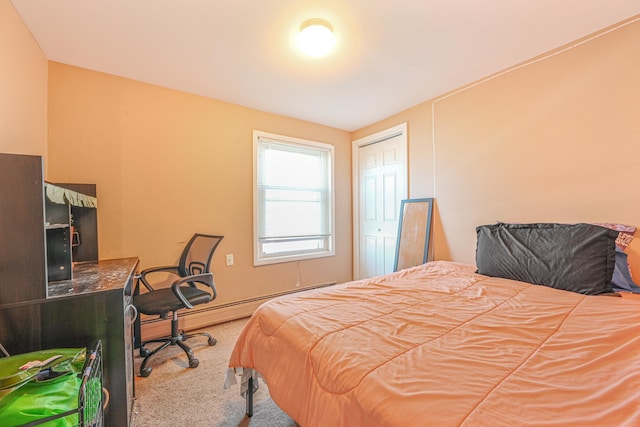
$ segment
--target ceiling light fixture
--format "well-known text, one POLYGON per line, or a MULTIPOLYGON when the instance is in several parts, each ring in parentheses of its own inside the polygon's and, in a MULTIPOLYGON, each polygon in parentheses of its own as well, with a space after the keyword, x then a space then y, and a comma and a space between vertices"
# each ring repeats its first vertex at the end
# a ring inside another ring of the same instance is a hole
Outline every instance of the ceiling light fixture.
POLYGON ((297 41, 298 45, 303 52, 310 56, 317 57, 323 56, 327 54, 333 49, 336 40, 330 23, 322 19, 314 18, 306 21, 301 25, 300 30, 297 36, 297 41))

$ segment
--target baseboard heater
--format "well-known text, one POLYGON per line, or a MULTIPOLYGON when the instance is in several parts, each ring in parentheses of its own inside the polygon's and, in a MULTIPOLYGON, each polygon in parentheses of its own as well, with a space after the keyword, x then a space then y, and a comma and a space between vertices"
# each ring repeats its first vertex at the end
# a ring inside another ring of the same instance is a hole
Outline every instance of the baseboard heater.
MULTIPOLYGON (((193 315, 199 313, 210 312, 240 305, 270 300, 271 299, 282 296, 306 291, 335 285, 337 282, 329 282, 310 286, 298 289, 294 289, 272 294, 222 304, 184 311, 178 313, 178 317, 183 317, 193 315)), ((163 319, 156 317, 142 320, 140 324, 149 324, 163 321, 163 319)))

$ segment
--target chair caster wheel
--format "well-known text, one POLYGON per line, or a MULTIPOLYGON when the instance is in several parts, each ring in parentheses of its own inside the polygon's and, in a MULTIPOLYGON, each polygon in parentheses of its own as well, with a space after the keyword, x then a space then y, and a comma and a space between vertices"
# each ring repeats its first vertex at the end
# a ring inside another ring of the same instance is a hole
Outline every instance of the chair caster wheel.
POLYGON ((199 360, 195 358, 189 361, 189 366, 190 368, 194 368, 198 367, 199 363, 199 360))
POLYGON ((212 346, 216 345, 217 341, 215 338, 209 338, 208 341, 208 345, 212 346))
POLYGON ((148 377, 150 374, 152 370, 152 368, 151 367, 147 367, 145 368, 140 370, 140 376, 143 377, 148 377))
POLYGON ((151 351, 143 347, 141 347, 139 351, 139 353, 141 357, 145 357, 149 355, 151 351))

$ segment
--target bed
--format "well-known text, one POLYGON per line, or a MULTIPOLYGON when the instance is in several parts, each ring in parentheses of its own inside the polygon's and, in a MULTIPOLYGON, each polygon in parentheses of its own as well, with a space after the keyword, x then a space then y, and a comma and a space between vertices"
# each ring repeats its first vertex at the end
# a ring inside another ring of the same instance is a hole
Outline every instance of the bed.
MULTIPOLYGON (((236 343, 228 366, 246 380, 259 374, 267 384, 273 401, 302 426, 527 426, 640 426, 640 300, 627 293, 599 292, 591 294, 486 274, 486 261, 480 255, 489 250, 492 256, 486 259, 504 259, 491 240, 481 249, 479 226, 477 265, 438 260, 380 277, 350 282, 282 297, 263 304, 251 317, 236 343)), ((601 263, 611 281, 613 243, 616 233, 606 233, 606 254, 592 263, 601 263)), ((589 268, 590 260, 570 255, 574 267, 592 276, 598 272, 589 268)), ((546 256, 557 259, 554 242, 544 241, 539 245, 546 256)), ((573 247, 577 247, 575 232, 568 232, 573 247)), ((590 241, 586 249, 593 252, 598 244, 590 241)), ((526 273, 536 270, 529 259, 526 273)), ((513 254, 513 246, 503 250, 513 254)))

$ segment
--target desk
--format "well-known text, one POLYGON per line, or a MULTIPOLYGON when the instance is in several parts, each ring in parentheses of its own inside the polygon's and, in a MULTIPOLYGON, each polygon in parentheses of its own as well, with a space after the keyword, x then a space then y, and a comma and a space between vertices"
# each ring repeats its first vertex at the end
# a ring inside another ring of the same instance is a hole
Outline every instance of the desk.
POLYGON ((134 312, 131 308, 134 287, 134 277, 138 267, 138 258, 124 258, 78 264, 74 265, 73 279, 48 284, 47 298, 23 302, 0 305, 0 341, 12 355, 48 348, 90 346, 99 338, 103 343, 103 362, 104 384, 110 394, 110 402, 105 414, 105 426, 124 427, 129 425, 134 396, 133 327, 134 312))

